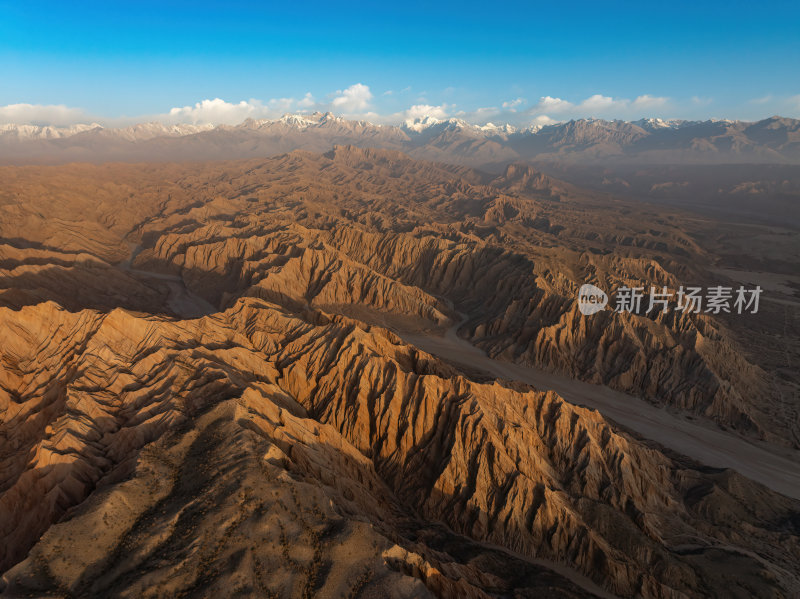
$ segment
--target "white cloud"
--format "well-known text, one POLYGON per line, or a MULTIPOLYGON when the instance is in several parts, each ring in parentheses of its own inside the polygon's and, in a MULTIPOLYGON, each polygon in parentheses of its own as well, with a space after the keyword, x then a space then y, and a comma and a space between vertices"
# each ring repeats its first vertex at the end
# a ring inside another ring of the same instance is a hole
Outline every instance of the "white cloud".
POLYGON ((307 92, 303 98, 297 102, 299 107, 304 108, 308 108, 314 106, 316 102, 311 93, 307 92))
POLYGON ((94 120, 81 109, 68 107, 64 105, 46 105, 19 103, 0 107, 0 123, 7 123, 37 125, 67 126, 94 120))
POLYGON ((508 101, 502 103, 502 108, 513 111, 519 106, 524 105, 527 101, 523 98, 519 97, 515 99, 508 101))
MULTIPOLYGON (((441 120, 454 116, 477 125, 482 125, 490 121, 494 123, 509 123, 516 126, 541 125, 585 117, 616 118, 628 120, 653 116, 665 118, 672 116, 699 118, 704 106, 712 104, 711 98, 694 97, 676 101, 666 97, 642 94, 632 99, 594 94, 579 100, 546 95, 529 105, 524 97, 511 98, 495 106, 464 108, 451 103, 428 101, 424 91, 415 103, 417 93, 407 96, 409 107, 404 110, 382 111, 381 103, 387 106, 399 101, 411 88, 387 90, 375 98, 367 84, 357 83, 317 99, 310 91, 296 99, 292 97, 230 101, 218 97, 203 100, 191 105, 174 107, 165 113, 124 117, 100 118, 91 116, 81 109, 58 105, 15 104, 0 107, 0 123, 32 124, 65 126, 82 123, 98 122, 108 126, 125 126, 139 122, 160 121, 167 123, 222 124, 236 125, 247 119, 275 119, 287 113, 331 112, 349 118, 366 120, 378 124, 398 124, 428 117, 441 120)), ((762 118, 766 111, 795 117, 800 111, 800 94, 793 96, 766 96, 741 103, 756 118, 762 118)))
POLYGON ((469 114, 470 120, 475 121, 481 121, 491 116, 499 115, 501 111, 494 107, 482 107, 477 109, 473 112, 469 114))
POLYGON ((202 100, 193 105, 172 108, 166 115, 155 115, 154 119, 180 123, 203 124, 209 123, 217 125, 221 124, 236 125, 249 118, 258 119, 275 119, 291 111, 308 112, 319 111, 324 112, 328 111, 355 116, 367 113, 372 95, 368 86, 358 83, 334 93, 328 102, 318 102, 309 91, 299 100, 292 98, 275 98, 265 101, 254 99, 231 102, 218 98, 202 100))
POLYGON ((432 117, 440 120, 448 118, 448 105, 444 104, 438 106, 422 104, 412 106, 403 113, 404 120, 422 119, 426 117, 432 117))
POLYGON ((405 111, 388 116, 381 119, 383 123, 396 124, 400 122, 404 122, 406 126, 410 127, 419 131, 424 124, 448 119, 451 115, 449 109, 455 106, 446 104, 438 105, 418 104, 410 107, 405 111))
POLYGON ((714 99, 707 97, 692 96, 691 101, 696 106, 706 106, 712 103, 714 99))
POLYGON ((601 113, 617 108, 623 108, 627 105, 627 100, 616 100, 611 97, 598 94, 594 94, 579 104, 578 108, 585 111, 601 113))
POLYGON ((532 125, 544 126, 554 124, 559 122, 546 115, 539 115, 532 120, 532 125))
POLYGON ((631 107, 636 110, 650 110, 663 107, 668 103, 669 99, 665 97, 656 97, 645 94, 640 96, 639 96, 632 102, 631 107))
POLYGON ((600 116, 608 118, 637 118, 643 116, 652 116, 652 111, 665 108, 669 103, 669 99, 665 97, 660 97, 644 94, 637 97, 632 101, 624 98, 616 98, 599 94, 594 94, 577 103, 551 96, 544 96, 540 98, 539 102, 528 110, 527 114, 533 116, 558 115, 564 118, 582 118, 594 116, 600 116))
POLYGON ((243 100, 237 103, 228 102, 220 98, 206 99, 189 106, 174 107, 165 115, 155 115, 155 120, 178 123, 226 125, 236 125, 249 118, 256 119, 266 119, 277 118, 298 108, 313 107, 315 103, 311 94, 307 93, 305 97, 299 101, 292 98, 274 98, 264 102, 257 99, 243 100))
POLYGON ((337 96, 330 102, 333 107, 346 113, 360 113, 369 109, 373 96, 368 86, 360 83, 357 83, 345 89, 336 92, 337 96))
POLYGON ((544 112, 557 113, 566 112, 574 109, 574 104, 556 97, 545 96, 540 98, 539 102, 531 109, 531 113, 535 114, 544 112))
POLYGON ((365 113, 358 115, 359 119, 374 124, 382 124, 386 121, 385 117, 375 112, 370 111, 365 113))
POLYGON ((282 114, 287 112, 291 110, 295 104, 297 104, 293 98, 281 98, 277 99, 272 99, 268 101, 267 106, 271 112, 279 112, 282 114))
POLYGON ((206 99, 191 106, 175 107, 170 110, 167 116, 169 121, 196 124, 227 124, 232 125, 240 123, 248 118, 262 118, 273 112, 259 100, 241 101, 235 104, 217 98, 212 100, 206 99))

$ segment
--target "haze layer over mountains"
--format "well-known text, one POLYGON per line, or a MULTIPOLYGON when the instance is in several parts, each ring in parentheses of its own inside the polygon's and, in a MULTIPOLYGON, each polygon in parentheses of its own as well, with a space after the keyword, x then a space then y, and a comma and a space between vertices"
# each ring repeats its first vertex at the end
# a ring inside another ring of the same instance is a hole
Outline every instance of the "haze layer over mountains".
POLYGON ((585 119, 547 126, 518 129, 508 125, 475 126, 457 119, 440 120, 430 117, 406 122, 402 126, 374 125, 364 121, 350 121, 327 112, 308 115, 288 115, 276 120, 248 120, 237 126, 142 124, 120 129, 110 129, 95 125, 79 125, 64 128, 23 125, 0 125, 0 161, 6 164, 117 161, 169 161, 234 159, 267 156, 299 149, 323 152, 338 144, 400 150, 416 158, 435 160, 496 170, 509 160, 555 160, 585 163, 692 164, 749 163, 797 164, 800 160, 800 120, 775 117, 752 123, 726 120, 688 121, 645 119, 633 122, 585 119))

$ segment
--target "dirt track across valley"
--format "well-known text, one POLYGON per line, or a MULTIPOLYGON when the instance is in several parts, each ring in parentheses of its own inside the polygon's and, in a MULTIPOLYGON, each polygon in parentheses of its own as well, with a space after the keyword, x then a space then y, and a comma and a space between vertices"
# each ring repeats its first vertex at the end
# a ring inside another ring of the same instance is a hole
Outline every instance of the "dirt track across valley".
POLYGON ((755 444, 735 434, 723 431, 711 422, 692 421, 676 416, 641 399, 602 386, 585 383, 529 367, 493 359, 456 334, 457 325, 441 336, 398 332, 405 341, 453 363, 480 370, 499 378, 527 383, 539 390, 554 390, 571 403, 598 410, 601 414, 647 438, 709 466, 733 469, 745 476, 787 496, 800 499, 800 451, 755 444))

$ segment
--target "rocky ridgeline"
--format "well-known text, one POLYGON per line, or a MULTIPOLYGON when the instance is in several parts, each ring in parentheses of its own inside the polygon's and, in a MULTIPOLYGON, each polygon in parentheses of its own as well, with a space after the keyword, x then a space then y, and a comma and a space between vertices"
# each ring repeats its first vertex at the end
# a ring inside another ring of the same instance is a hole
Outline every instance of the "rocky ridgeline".
POLYGON ((576 290, 587 281, 611 291, 622 285, 670 287, 707 282, 713 257, 697 241, 704 233, 694 219, 584 191, 516 165, 497 179, 463 168, 412 160, 403 154, 338 146, 324 155, 302 152, 238 163, 1 169, 5 180, 0 203, 0 414, 0 559, 6 594, 192 595, 198 588, 277 595, 357 596, 362 591, 395 596, 481 597, 544 592, 566 597, 586 596, 586 589, 531 558, 566 564, 622 597, 791 596, 800 592, 797 504, 733 473, 701 467, 622 432, 596 412, 571 405, 553 393, 504 382, 483 383, 401 341, 388 329, 440 332, 458 324, 458 334, 490 355, 606 385, 785 444, 786 424, 768 418, 762 408, 771 400, 759 362, 735 343, 728 323, 709 316, 599 314, 586 318, 576 310, 576 290))
POLYGON ((47 240, 32 239, 30 249, 9 248, 0 264, 3 303, 12 307, 52 299, 71 309, 123 306, 135 310, 173 312, 187 302, 163 278, 171 277, 217 308, 224 308, 241 296, 255 296, 296 308, 309 304, 368 319, 387 315, 413 326, 446 326, 467 315, 459 333, 492 355, 561 373, 711 417, 728 427, 781 441, 783 423, 765 421, 762 407, 770 402, 763 371, 746 359, 723 326, 709 317, 611 315, 581 316, 576 309, 576 290, 587 281, 611 291, 623 285, 670 287, 701 282, 710 276, 698 266, 709 261, 682 216, 665 210, 658 214, 545 177, 526 166, 510 166, 502 177, 489 181, 469 169, 413 160, 397 152, 338 146, 324 156, 298 152, 266 160, 224 165, 79 167, 77 176, 64 166, 41 172, 63 184, 38 197, 19 172, 10 177, 9 192, 26 201, 5 206, 9 231, 41 217, 48 199, 58 200, 57 222, 47 225, 60 232, 47 240), (126 255, 115 248, 134 246, 132 270, 110 268, 126 255), (81 194, 80 181, 94 168, 89 192, 103 199, 92 203, 81 194), (79 215, 63 206, 79 197, 79 215), (95 229, 108 241, 98 252, 95 229), (141 271, 160 273, 161 279, 143 277, 141 271))
MULTIPOLYGON (((458 596, 459 584, 478 594, 492 588, 480 567, 408 538, 409 527, 442 520, 455 532, 529 556, 547 558, 573 566, 623 596, 667 597, 714 593, 721 562, 732 568, 724 592, 791 593, 800 582, 791 569, 800 555, 798 540, 780 525, 798 505, 730 472, 710 473, 676 461, 611 428, 597 412, 571 406, 554 394, 472 382, 385 330, 311 309, 299 314, 256 298, 242 298, 224 312, 197 320, 177 321, 123 311, 69 313, 51 303, 0 312, 3 329, 13 332, 1 349, 3 436, 16 459, 3 460, 3 564, 9 567, 32 550, 32 555, 5 575, 11 591, 118 589, 177 584, 184 591, 206 576, 219 583, 242 569, 225 565, 235 553, 259 560, 260 533, 279 545, 288 534, 303 535, 303 524, 286 524, 294 533, 254 524, 273 499, 260 506, 255 489, 315 488, 305 507, 315 515, 306 522, 310 556, 290 558, 310 569, 327 521, 345 520, 341 543, 348 542, 359 519, 374 523, 369 535, 387 552, 372 584, 385 584, 399 573, 414 575, 440 596, 458 596), (60 557, 73 533, 87 535, 86 522, 117 512, 129 503, 133 514, 95 533, 99 549, 79 562, 60 557), (230 498, 236 490, 246 495, 239 520, 212 533, 215 491, 230 498), (189 467, 192 451, 210 467, 244 476, 226 492, 212 475, 204 488, 189 467), (194 445, 209 442, 216 464, 194 445), (163 560, 182 567, 176 583, 163 560), (194 529, 212 536, 190 544, 194 529), (157 484, 149 471, 170 473, 157 484), (223 446, 207 436, 213 434, 231 440, 223 446), (745 556, 752 551, 769 558, 765 561, 745 556), (66 515, 36 546, 36 539, 66 515), (156 529, 155 520, 167 525, 154 539, 156 529), (198 483, 197 494, 181 487, 198 483)), ((355 562, 354 569, 368 566, 366 557, 355 562)), ((335 566, 338 554, 325 553, 335 566)))
POLYGON ((453 232, 450 240, 420 231, 375 233, 343 223, 323 231, 292 224, 267 234, 261 225, 251 223, 244 227, 208 226, 189 233, 162 235, 153 251, 140 254, 141 264, 181 272, 189 287, 222 308, 241 295, 257 296, 292 307, 308 305, 342 309, 354 304, 371 308, 382 314, 413 317, 433 327, 458 321, 457 311, 470 316, 460 332, 490 355, 559 372, 704 415, 745 432, 763 434, 758 414, 748 403, 749 397, 761 393, 763 373, 744 359, 713 320, 672 314, 655 317, 605 313, 588 319, 578 312, 575 298, 582 276, 601 278, 606 286, 665 284, 676 290, 676 278, 657 264, 643 264, 639 259, 617 260, 577 257, 578 267, 566 267, 571 256, 554 256, 543 265, 537 257, 453 232))

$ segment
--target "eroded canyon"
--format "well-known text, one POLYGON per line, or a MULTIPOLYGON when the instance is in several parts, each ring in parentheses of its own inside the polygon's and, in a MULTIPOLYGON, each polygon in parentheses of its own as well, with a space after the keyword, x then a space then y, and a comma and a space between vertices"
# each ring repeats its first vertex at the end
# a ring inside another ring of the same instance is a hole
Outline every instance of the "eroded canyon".
POLYGON ((511 164, 501 175, 410 158, 401 152, 338 146, 324 154, 296 151, 269 159, 205 163, 0 167, 0 411, 0 524, 4 596, 527 597, 792 597, 800 593, 800 501, 791 490, 800 453, 797 287, 790 282, 799 234, 789 227, 730 221, 624 199, 574 186, 522 164, 511 164), (579 313, 575 295, 584 282, 607 288, 751 283, 752 272, 771 273, 782 282, 767 288, 758 314, 579 313), (716 463, 591 404, 592 389, 616 393, 618 412, 638 404, 761 453, 766 474, 749 478, 731 462, 716 463), (517 375, 516 367, 585 384, 586 403, 540 378, 517 375), (467 360, 436 341, 450 335, 490 362, 467 360))

